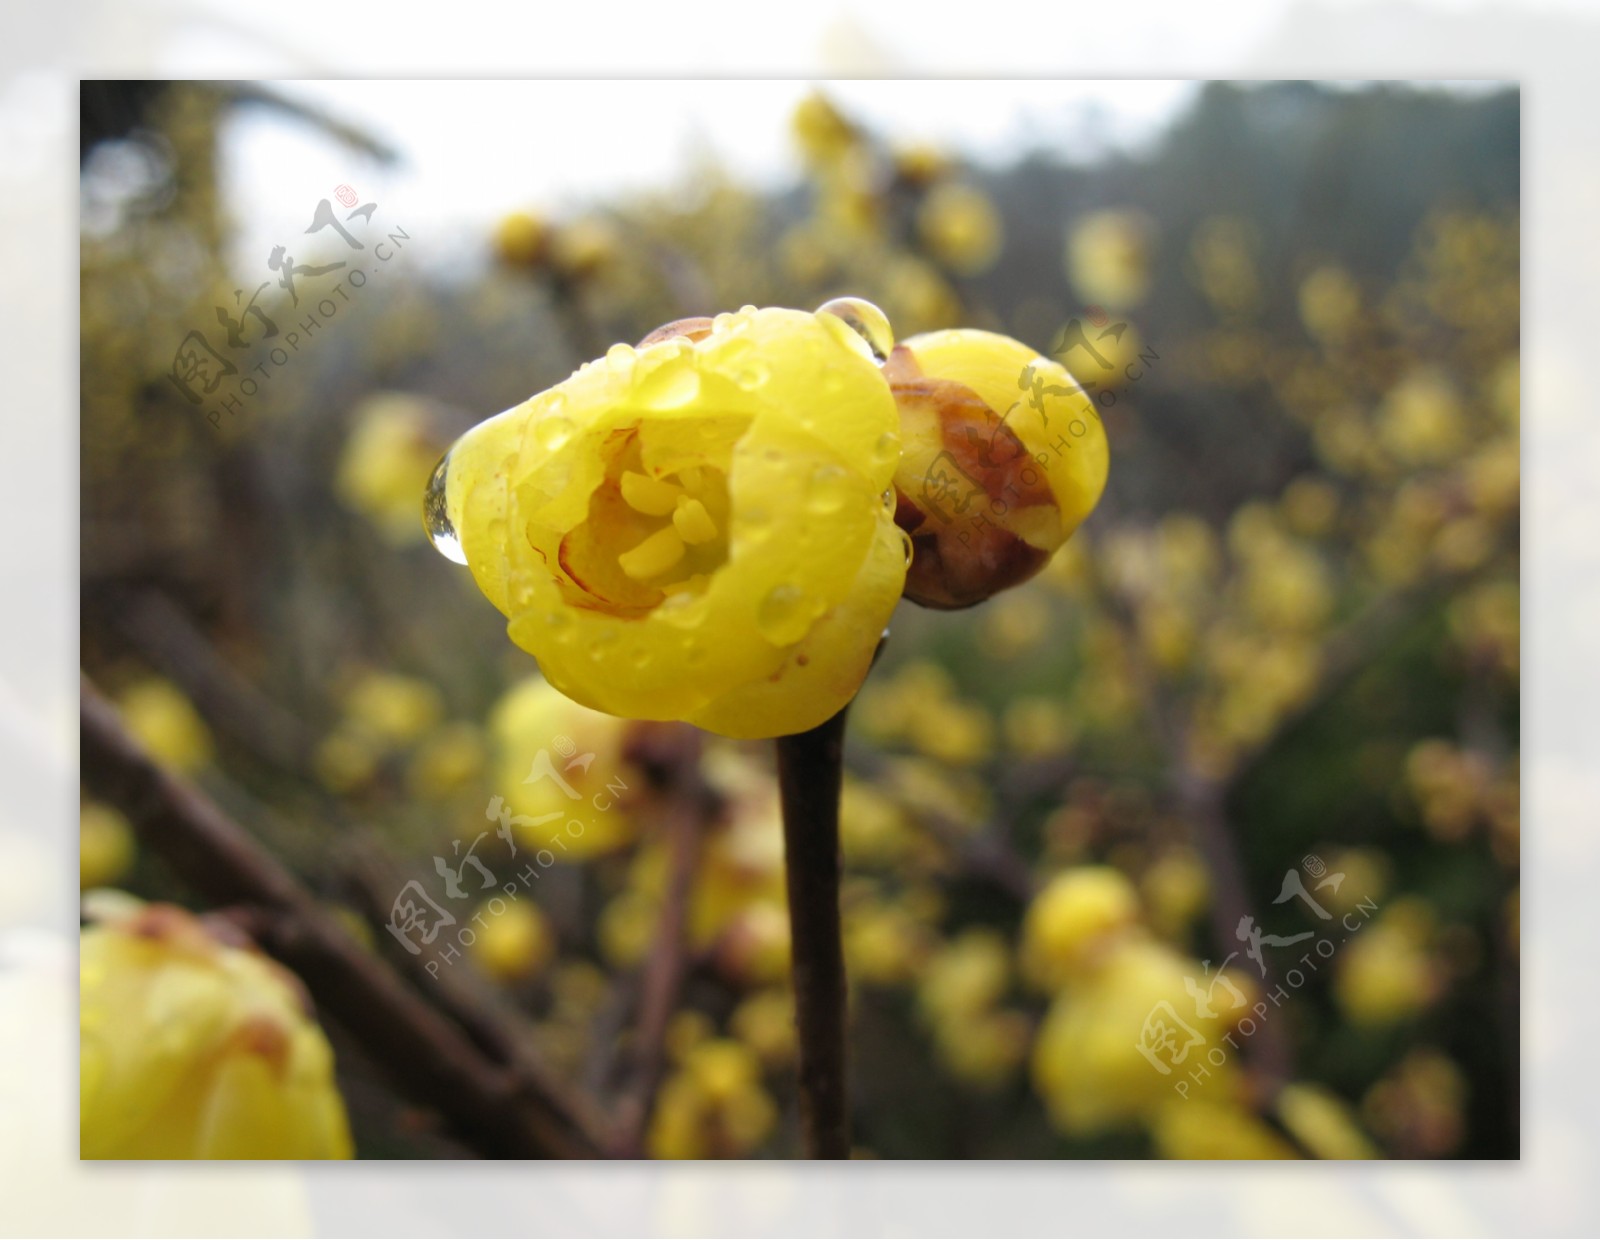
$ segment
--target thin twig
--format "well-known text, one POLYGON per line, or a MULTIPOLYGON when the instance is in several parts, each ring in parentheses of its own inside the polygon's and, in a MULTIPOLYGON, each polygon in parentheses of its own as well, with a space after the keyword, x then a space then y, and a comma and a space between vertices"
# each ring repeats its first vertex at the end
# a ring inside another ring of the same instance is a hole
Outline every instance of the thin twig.
POLYGON ((443 1115, 472 1147, 489 1157, 597 1157, 602 1144, 572 1101, 554 1095, 515 1065, 493 1062, 455 1025, 413 990, 381 959, 360 947, 325 913, 298 880, 204 794, 156 765, 127 733, 110 705, 86 679, 81 686, 81 765, 83 781, 93 794, 122 808, 145 843, 164 858, 180 878, 214 906, 247 906, 249 924, 262 948, 290 967, 304 982, 320 1006, 345 1027, 408 1095, 443 1115))
POLYGON ((850 1157, 846 1045, 846 995, 839 898, 840 875, 839 816, 846 709, 811 731, 780 738, 776 741, 786 858, 786 879, 791 935, 792 967, 799 1041, 799 1088, 801 1120, 806 1154, 813 1158, 844 1159, 850 1157))

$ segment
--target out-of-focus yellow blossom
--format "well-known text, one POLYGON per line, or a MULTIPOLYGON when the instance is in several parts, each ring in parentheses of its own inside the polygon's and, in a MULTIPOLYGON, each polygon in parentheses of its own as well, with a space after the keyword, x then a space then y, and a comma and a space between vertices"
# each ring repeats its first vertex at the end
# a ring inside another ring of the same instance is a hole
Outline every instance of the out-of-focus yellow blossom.
POLYGON ((624 751, 633 730, 627 722, 577 704, 536 676, 511 688, 494 707, 487 726, 493 753, 493 780, 514 833, 525 848, 549 850, 557 859, 583 860, 610 852, 632 841, 636 833, 630 794, 643 779, 624 751))
POLYGON ((601 911, 597 928, 597 937, 605 960, 614 967, 625 968, 635 965, 644 959, 659 930, 660 911, 657 899, 631 888, 622 892, 611 899, 601 911))
POLYGON ((906 596, 926 606, 952 608, 973 605, 1036 574, 1095 506, 1104 487, 1109 461, 1105 432, 1091 402, 1061 365, 1006 337, 974 330, 950 330, 911 338, 895 348, 885 368, 900 412, 902 452, 894 478, 900 524, 910 535, 914 556, 905 585, 906 596))
POLYGON ((927 926, 902 905, 874 898, 845 899, 842 931, 847 974, 851 981, 883 986, 901 985, 912 981, 924 967, 933 945, 933 936, 927 926))
MULTIPOLYGON (((1240 1080, 1234 1059, 1206 1063, 1211 1075, 1191 1088, 1186 1101, 1172 1088, 1183 1063, 1164 1076, 1140 1051, 1141 1032, 1160 1004, 1168 1004, 1200 1038, 1200 1051, 1218 1044, 1234 1011, 1220 992, 1211 1017, 1200 1016, 1184 982, 1204 977, 1201 965, 1142 935, 1132 933, 1120 939, 1092 971, 1076 979, 1057 994, 1040 1029, 1033 1051, 1032 1076, 1055 1124, 1068 1134, 1083 1135, 1139 1122, 1167 1102, 1190 1105, 1203 1100, 1225 1105, 1239 1099, 1240 1080)), ((1187 1044, 1190 1035, 1179 1032, 1175 1036, 1187 1044)))
POLYGON ((941 150, 927 143, 914 143, 902 147, 894 152, 894 162, 896 173, 904 180, 914 185, 928 184, 944 174, 951 164, 948 156, 941 150))
POLYGON ((1302 544, 1284 540, 1250 559, 1244 567, 1244 587, 1246 602, 1253 616, 1268 629, 1299 633, 1315 629, 1326 619, 1333 605, 1333 584, 1329 572, 1315 551, 1302 544))
POLYGON ((932 1023, 952 1022, 987 1010, 1003 996, 1010 980, 1010 953, 1005 939, 996 931, 975 928, 961 933, 935 952, 919 982, 918 1003, 925 1017, 932 1023))
POLYGON ((936 258, 958 273, 972 275, 988 269, 1000 253, 1003 240, 1003 230, 999 214, 989 196, 975 186, 952 182, 938 185, 925 198, 917 212, 917 228, 922 241, 936 258))
POLYGON ((1086 320, 1071 320, 1058 332, 1051 351, 1076 382, 1093 391, 1097 402, 1108 407, 1110 402, 1107 393, 1126 386, 1144 373, 1144 366, 1150 356, 1136 323, 1124 320, 1097 327, 1086 320))
POLYGON ((113 807, 99 802, 85 801, 80 808, 80 890, 110 886, 121 878, 131 866, 135 857, 135 842, 131 827, 124 815, 113 807))
POLYGON ((1516 429, 1520 423, 1520 358, 1518 354, 1510 354, 1494 369, 1489 382, 1489 395, 1492 406, 1503 424, 1510 429, 1516 429))
POLYGON ((861 139, 858 129, 821 93, 811 92, 797 105, 791 119, 791 130, 798 146, 808 162, 815 166, 824 166, 838 159, 854 148, 861 139))
POLYGON ((1252 222, 1235 216, 1213 216, 1202 222, 1196 230, 1191 243, 1191 257, 1199 288, 1221 311, 1244 315, 1255 309, 1260 301, 1262 289, 1256 263, 1259 231, 1252 222))
POLYGON ((900 447, 896 409, 865 342, 834 315, 748 308, 635 350, 621 344, 562 383, 468 433, 452 450, 444 477, 444 513, 482 590, 508 617, 511 638, 538 657, 547 680, 577 702, 633 719, 684 719, 732 737, 774 736, 805 730, 836 714, 860 686, 905 577, 906 542, 879 499, 892 478, 900 447))
POLYGON ((848 864, 874 866, 891 865, 905 858, 917 844, 914 829, 901 807, 870 784, 847 775, 842 788, 839 821, 842 854, 848 864))
POLYGON ((88 1159, 164 1159, 349 1158, 353 1153, 343 1104, 335 1086, 332 1050, 307 1010, 303 991, 294 977, 258 952, 223 945, 194 916, 172 906, 150 905, 127 918, 85 929, 80 944, 80 1155, 88 1159))
POLYGON ((313 769, 318 779, 328 790, 341 795, 354 792, 368 785, 376 774, 382 758, 380 746, 371 734, 346 722, 338 727, 318 744, 312 758, 313 769))
POLYGON ((1067 273, 1076 292, 1087 301, 1115 310, 1130 309, 1142 300, 1148 287, 1153 231, 1150 221, 1142 213, 1124 210, 1091 212, 1076 223, 1069 234, 1066 249, 1067 273))
POLYGON ((551 261, 559 272, 568 279, 582 279, 596 275, 615 262, 622 248, 615 228, 609 221, 596 217, 584 217, 564 224, 556 232, 550 246, 551 261))
POLYGON ((1069 748, 1078 735, 1077 725, 1062 703, 1051 697, 1020 697, 1014 699, 1006 706, 1002 726, 1007 746, 1015 753, 1024 757, 1043 757, 1062 752, 1069 748))
POLYGON ((409 788, 415 796, 425 800, 443 799, 473 784, 483 773, 487 759, 487 745, 480 729, 467 722, 454 722, 439 727, 426 736, 410 759, 407 775, 409 788))
POLYGON ((1318 888, 1316 899, 1335 915, 1356 911, 1362 905, 1368 907, 1383 900, 1388 891, 1392 877, 1392 865, 1387 855, 1375 848, 1348 848, 1324 854, 1329 874, 1343 873, 1346 877, 1335 887, 1318 888))
POLYGON ((1464 838, 1479 820, 1481 807, 1491 776, 1488 760, 1481 753, 1460 750, 1447 741, 1434 739, 1421 742, 1408 754, 1406 765, 1407 780, 1429 831, 1439 839, 1455 842, 1464 838))
POLYGON ((996 657, 1009 658, 1024 655, 1035 649, 1049 635, 1052 614, 1046 595, 1037 586, 1006 593, 995 600, 995 604, 983 612, 983 646, 996 657))
POLYGON ((1482 583, 1452 601, 1448 612, 1451 629, 1456 639, 1476 658, 1490 660, 1508 675, 1517 675, 1520 661, 1520 592, 1516 581, 1495 580, 1482 583))
POLYGON ((948 327, 959 319, 961 312, 960 298, 945 277, 932 263, 911 255, 904 255, 891 260, 883 276, 883 303, 897 324, 908 333, 934 330, 948 327))
POLYGON ((1165 851, 1141 876, 1140 889, 1153 927, 1166 936, 1176 938, 1184 934, 1206 908, 1210 897, 1210 883, 1208 873, 1201 859, 1192 849, 1181 847, 1165 851))
POLYGON ((439 691, 433 684, 419 678, 388 672, 369 671, 358 675, 343 694, 343 704, 347 720, 381 742, 393 745, 407 745, 420 737, 438 722, 443 712, 443 701, 439 691))
POLYGON ((1426 906, 1416 901, 1402 901, 1391 906, 1376 922, 1363 928, 1340 953, 1334 984, 1334 996, 1352 1024, 1368 1026, 1388 1026, 1408 1020, 1428 1008, 1441 991, 1441 972, 1429 946, 1433 922, 1426 906))
POLYGON ((1322 537, 1331 530, 1339 512, 1339 496, 1335 488, 1323 478, 1312 476, 1297 478, 1283 492, 1282 507, 1287 524, 1294 533, 1310 538, 1322 537))
POLYGON ((1327 265, 1314 270, 1300 285, 1298 301, 1301 319, 1310 333, 1323 343, 1338 344, 1347 338, 1360 310, 1360 294, 1355 282, 1347 271, 1337 265, 1327 265))
POLYGON ((729 1019, 729 1030, 742 1042, 751 1048, 763 1063, 771 1067, 784 1067, 794 1062, 798 1048, 793 996, 788 989, 767 989, 755 993, 742 1000, 729 1019))
POLYGON ((1026 1058, 1031 1032, 1030 1021, 1021 1011, 987 1010, 955 1018, 935 1026, 935 1045, 941 1061, 955 1079, 983 1090, 995 1090, 1010 1080, 1026 1058))
POLYGON ((1437 463, 1448 458, 1462 446, 1465 433, 1459 397, 1446 375, 1436 368, 1426 367, 1411 371, 1388 393, 1378 414, 1377 431, 1382 444, 1403 464, 1415 466, 1437 463))
POLYGON ((517 211, 507 215, 496 226, 494 236, 494 249, 500 261, 511 267, 527 268, 537 266, 547 253, 551 235, 551 230, 546 220, 531 212, 517 211))
POLYGON ((1465 1110, 1470 1084, 1461 1069, 1444 1054, 1433 1048, 1419 1048, 1410 1052, 1395 1069, 1371 1088, 1362 1101, 1362 1116, 1397 1157, 1436 1158, 1454 1153, 1464 1136, 1466 1123, 1465 1110))
POLYGON ((1043 990, 1053 990, 1100 963, 1137 924, 1140 910, 1137 893, 1125 875, 1108 865, 1070 869, 1054 877, 1030 904, 1023 924, 1021 946, 1022 969, 1031 983, 1043 990))
POLYGON ((748 1154, 766 1138, 776 1123, 777 1110, 761 1084, 760 1064, 752 1050, 736 1040, 714 1039, 695 1046, 686 1055, 683 1066, 663 1083, 655 1105, 647 1141, 651 1157, 669 1159, 731 1158, 748 1154))
POLYGON ((506 983, 522 981, 538 975, 553 959, 556 949, 555 933, 546 916, 528 899, 509 900, 501 912, 486 911, 470 948, 477 965, 494 980, 506 983))
POLYGON ((1282 1088, 1278 1098, 1278 1113, 1283 1123, 1308 1150, 1323 1160, 1352 1160, 1378 1158, 1378 1152, 1361 1129, 1351 1108, 1330 1091, 1315 1085, 1296 1083, 1282 1088))
POLYGON ((151 677, 130 685, 117 696, 117 704, 127 730, 156 760, 180 773, 192 773, 210 762, 214 753, 211 732, 184 694, 168 681, 151 677))
POLYGON ((1489 516, 1504 516, 1517 510, 1520 502, 1521 469, 1519 444, 1515 438, 1507 436, 1485 445, 1470 457, 1465 465, 1465 481, 1468 494, 1475 507, 1489 516))
POLYGON ((339 461, 334 492, 345 506, 369 519, 387 542, 398 547, 423 541, 426 533, 418 514, 418 499, 444 446, 432 427, 428 406, 421 398, 402 393, 381 393, 365 399, 352 415, 352 427, 339 461))
POLYGON ((1238 1104, 1198 1097, 1170 1102, 1158 1107, 1152 1122, 1152 1134, 1159 1157, 1175 1160, 1271 1160, 1294 1159, 1297 1155, 1292 1145, 1257 1117, 1238 1104))

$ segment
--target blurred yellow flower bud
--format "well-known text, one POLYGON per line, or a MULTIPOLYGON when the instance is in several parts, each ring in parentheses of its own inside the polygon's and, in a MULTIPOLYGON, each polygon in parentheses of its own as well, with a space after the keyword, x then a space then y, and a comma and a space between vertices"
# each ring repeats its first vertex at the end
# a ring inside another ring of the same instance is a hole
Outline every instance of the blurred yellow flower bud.
POLYGON ((614 262, 622 245, 613 225, 606 220, 594 217, 584 217, 564 225, 558 229, 551 245, 552 260, 557 269, 569 279, 579 279, 595 275, 614 262))
POLYGON ((526 980, 539 974, 553 959, 556 949, 555 932, 541 910, 527 898, 507 901, 501 913, 485 912, 470 949, 479 967, 497 981, 508 983, 526 980))
POLYGON ((1329 265, 1316 269, 1301 284, 1298 297, 1300 316, 1308 331, 1317 339, 1330 344, 1339 343, 1347 337, 1360 309, 1359 291, 1352 277, 1341 267, 1329 265))
POLYGON ((975 330, 949 330, 911 338, 895 348, 885 368, 899 408, 902 451, 895 478, 899 523, 911 536, 913 555, 905 596, 927 607, 956 608, 975 604, 1036 574, 1097 504, 1109 468, 1105 434, 1092 403, 1062 366, 1007 337, 975 330))
POLYGON ((1003 231, 999 213, 986 193, 971 185, 949 183, 935 187, 919 207, 916 221, 919 235, 930 253, 952 270, 965 275, 978 274, 992 266, 1002 247, 1003 231))
POLYGON ((1126 930, 1138 924, 1139 900, 1133 885, 1121 871, 1104 865, 1072 869, 1057 875, 1034 899, 1024 918, 1021 947, 1022 969, 1030 981, 1043 990, 1054 990, 1071 978, 1087 972, 1106 957, 1126 930))
POLYGON ((1261 1120, 1238 1104, 1195 1098, 1176 1100, 1160 1107, 1152 1121, 1152 1133, 1157 1151, 1162 1158, 1173 1160, 1261 1160, 1292 1159, 1298 1157, 1293 1147, 1261 1120))
POLYGON ((493 753, 493 780, 506 820, 523 848, 548 850, 556 859, 580 860, 612 852, 635 839, 631 791, 636 791, 644 776, 624 753, 633 728, 625 721, 576 704, 537 676, 512 687, 494 706, 487 725, 493 753))
POLYGON ((80 889, 85 890, 112 885, 124 875, 133 863, 136 849, 132 830, 125 816, 113 807, 97 802, 85 801, 80 808, 80 889))
POLYGON ((173 906, 148 905, 124 920, 85 929, 80 946, 80 1155, 87 1159, 321 1159, 353 1156, 343 1104, 335 1085, 331 1047, 310 1015, 298 980, 257 952, 222 944, 193 916, 173 906))
POLYGON ((738 1157, 748 1154, 765 1139, 776 1123, 777 1110, 760 1083, 760 1064, 751 1049, 737 1041, 713 1038, 695 1045, 684 1057, 683 1066, 664 1083, 655 1104, 647 1144, 652 1157, 667 1159, 696 1159, 712 1157, 738 1157))
POLYGON ((1073 226, 1067 241, 1067 272, 1076 292, 1087 301, 1115 310, 1130 309, 1142 300, 1148 285, 1152 227, 1147 217, 1133 211, 1101 211, 1087 215, 1073 226))
POLYGON ((621 345, 550 390, 468 432, 440 466, 429 502, 436 544, 462 554, 487 597, 507 615, 512 639, 537 656, 548 681, 577 702, 631 719, 683 719, 732 737, 776 736, 809 729, 838 712, 856 693, 901 590, 907 558, 905 541, 880 501, 899 456, 896 408, 865 341, 834 315, 748 308, 635 349, 621 345))
POLYGON ((352 415, 352 425, 338 464, 334 489, 342 504, 369 519, 388 543, 399 546, 420 542, 426 536, 417 512, 416 496, 425 485, 444 445, 433 428, 428 404, 422 398, 402 393, 382 393, 365 399, 352 415))
POLYGON ((494 236, 494 248, 500 261, 511 267, 534 267, 546 256, 550 238, 550 228, 542 218, 530 212, 518 211, 507 215, 497 225, 494 236))
POLYGON ((1141 1043, 1147 1020, 1160 1020, 1166 1010, 1179 1015, 1186 1030, 1173 1030, 1174 1050, 1192 1042, 1192 1035, 1215 1047, 1229 1027, 1229 997, 1219 992, 1213 1016, 1200 1015, 1185 983, 1205 976, 1201 965, 1148 938, 1132 934, 1115 945, 1096 971, 1072 982, 1054 999, 1033 1047, 1032 1077, 1057 1127, 1071 1134, 1089 1134, 1142 1121, 1168 1102, 1184 1108, 1200 1103, 1227 1104, 1238 1102, 1241 1080, 1234 1059, 1208 1059, 1209 1077, 1190 1083, 1186 1098, 1173 1089, 1181 1064, 1164 1075, 1144 1052, 1160 1057, 1171 1052, 1141 1043))
POLYGON ((406 745, 420 737, 437 723, 443 712, 442 695, 433 684, 419 678, 393 673, 372 671, 358 674, 343 692, 343 704, 347 720, 357 728, 378 741, 389 745, 406 745))
POLYGON ((824 95, 812 91, 797 105, 791 119, 791 129, 795 140, 806 161, 815 166, 825 165, 839 158, 853 148, 859 140, 858 130, 824 95))
POLYGON ((213 745, 210 731, 186 697, 170 682, 157 678, 148 678, 128 687, 116 699, 127 730, 154 758, 180 773, 192 773, 212 761, 213 745))

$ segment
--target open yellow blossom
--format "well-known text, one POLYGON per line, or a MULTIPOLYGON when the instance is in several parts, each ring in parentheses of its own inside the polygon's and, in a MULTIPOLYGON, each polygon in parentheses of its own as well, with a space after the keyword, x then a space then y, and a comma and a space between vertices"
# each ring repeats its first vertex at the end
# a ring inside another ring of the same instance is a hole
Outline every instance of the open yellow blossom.
POLYGON ((636 832, 631 797, 644 778, 625 752, 631 729, 626 722, 576 704, 540 678, 532 677, 511 688, 494 706, 487 726, 493 749, 493 787, 504 791, 488 808, 510 828, 521 848, 546 851, 557 860, 582 860, 609 853, 632 842, 636 832))
POLYGON ((536 656, 549 682, 575 701, 629 719, 684 720, 732 737, 766 737, 804 731, 837 713, 859 688, 904 581, 907 548, 881 498, 892 479, 900 444, 895 404, 865 342, 831 315, 749 307, 711 322, 693 319, 653 334, 638 350, 620 344, 558 385, 468 432, 441 464, 426 507, 437 544, 458 548, 486 596, 508 616, 511 639, 536 656))
POLYGON ((120 919, 84 930, 80 951, 80 1155, 87 1159, 219 1159, 348 1158, 353 1153, 343 1104, 334 1084, 332 1048, 307 1011, 299 983, 281 967, 254 951, 223 945, 191 914, 172 906, 150 904, 120 919))
POLYGON ((1105 485, 1109 461, 1106 437, 1092 401, 1062 366, 1009 337, 971 329, 953 329, 913 337, 895 348, 884 368, 899 407, 903 447, 895 480, 898 522, 911 535, 914 557, 906 585, 907 597, 928 607, 967 607, 1035 575, 1093 509, 1105 485))

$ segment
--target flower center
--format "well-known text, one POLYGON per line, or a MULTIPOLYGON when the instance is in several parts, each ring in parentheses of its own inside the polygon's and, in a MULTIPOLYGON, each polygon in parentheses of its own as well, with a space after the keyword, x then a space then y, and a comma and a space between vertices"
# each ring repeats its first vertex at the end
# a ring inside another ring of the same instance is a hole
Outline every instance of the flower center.
POLYGON ((640 615, 676 595, 702 593, 712 576, 727 560, 729 541, 729 499, 726 472, 697 452, 692 460, 646 461, 636 428, 622 433, 608 447, 605 478, 591 496, 587 519, 568 533, 561 543, 560 562, 569 577, 588 596, 587 603, 621 615, 640 615))

